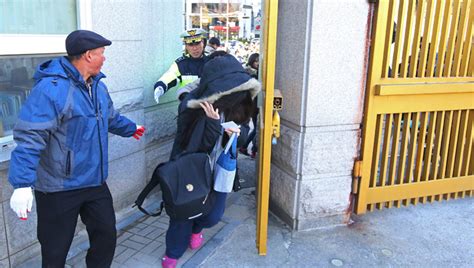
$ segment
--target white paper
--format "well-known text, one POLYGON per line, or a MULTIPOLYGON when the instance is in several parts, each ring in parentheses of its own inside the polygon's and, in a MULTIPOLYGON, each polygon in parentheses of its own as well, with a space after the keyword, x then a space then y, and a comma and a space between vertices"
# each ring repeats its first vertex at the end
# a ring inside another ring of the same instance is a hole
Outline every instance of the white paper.
POLYGON ((234 121, 229 121, 227 122, 221 123, 221 125, 224 129, 235 128, 240 128, 239 124, 238 126, 234 121))

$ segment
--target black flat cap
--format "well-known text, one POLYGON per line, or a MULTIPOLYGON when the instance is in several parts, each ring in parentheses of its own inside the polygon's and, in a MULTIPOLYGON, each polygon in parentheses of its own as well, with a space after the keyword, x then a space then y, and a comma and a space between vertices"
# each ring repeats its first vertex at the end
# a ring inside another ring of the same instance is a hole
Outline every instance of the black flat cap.
POLYGON ((70 33, 67 37, 65 42, 67 54, 72 56, 81 54, 89 50, 97 48, 111 45, 111 41, 96 33, 91 31, 85 30, 77 30, 70 33))

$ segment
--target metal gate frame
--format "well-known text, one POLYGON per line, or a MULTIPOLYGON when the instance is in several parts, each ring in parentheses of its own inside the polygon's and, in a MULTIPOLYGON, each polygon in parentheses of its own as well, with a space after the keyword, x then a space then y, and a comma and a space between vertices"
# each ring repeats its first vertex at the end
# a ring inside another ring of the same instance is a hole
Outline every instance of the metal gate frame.
POLYGON ((356 162, 354 170, 355 179, 353 192, 357 194, 355 210, 356 214, 363 214, 368 210, 397 207, 405 205, 445 200, 473 195, 474 185, 474 40, 473 32, 474 14, 474 0, 379 0, 376 4, 376 9, 372 41, 369 73, 365 103, 361 160, 356 162))

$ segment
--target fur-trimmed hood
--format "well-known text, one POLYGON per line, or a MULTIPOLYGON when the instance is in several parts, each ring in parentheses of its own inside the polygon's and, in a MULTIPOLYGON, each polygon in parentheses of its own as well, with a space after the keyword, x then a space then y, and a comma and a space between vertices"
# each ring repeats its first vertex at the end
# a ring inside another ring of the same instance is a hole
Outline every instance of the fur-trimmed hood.
POLYGON ((200 107, 199 103, 206 101, 210 103, 213 103, 222 97, 240 91, 250 91, 252 98, 255 98, 261 89, 261 85, 259 81, 249 75, 235 57, 231 55, 224 55, 210 60, 204 65, 199 87, 187 96, 185 107, 195 109, 200 107))

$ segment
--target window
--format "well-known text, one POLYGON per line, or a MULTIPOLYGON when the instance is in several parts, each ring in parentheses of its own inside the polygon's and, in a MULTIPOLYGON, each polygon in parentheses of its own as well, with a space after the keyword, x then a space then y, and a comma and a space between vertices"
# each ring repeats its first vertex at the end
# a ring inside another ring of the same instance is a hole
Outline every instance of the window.
POLYGON ((192 29, 193 28, 200 28, 200 22, 201 24, 200 17, 201 16, 190 16, 191 20, 192 29))
POLYGON ((187 23, 188 27, 197 28, 201 28, 209 32, 213 36, 226 31, 227 24, 226 23, 228 17, 229 21, 229 26, 232 32, 238 31, 239 27, 239 16, 243 11, 240 3, 205 3, 192 3, 190 8, 191 12, 187 14, 189 19, 187 23))
POLYGON ((77 24, 76 7, 75 0, 3 0, 0 21, 0 33, 5 34, 66 34, 76 29, 77 24))
MULTIPOLYGON (((0 53, 4 55, 21 54, 52 53, 64 53, 64 39, 68 33, 78 28, 78 9, 82 9, 87 5, 85 0, 1 0, 0 11, 0 53)), ((84 19, 80 18, 81 22, 84 19)), ((80 26, 87 26, 82 24, 80 26)))
POLYGON ((0 144, 2 148, 0 155, 0 160, 4 160, 4 149, 12 144, 12 130, 17 120, 19 110, 29 93, 34 83, 33 76, 37 66, 41 63, 52 58, 65 54, 65 47, 64 42, 68 33, 79 28, 85 29, 90 28, 90 12, 91 0, 0 0, 0 120, 0 144))
POLYGON ((17 119, 19 111, 23 102, 29 94, 34 83, 33 79, 33 75, 37 66, 41 63, 55 56, 33 55, 26 55, 24 56, 0 56, 0 115, 1 119, 0 126, 0 137, 12 135, 12 131, 17 119))

